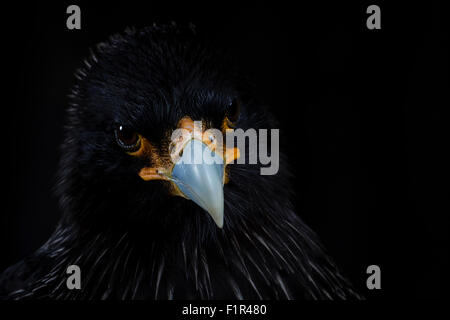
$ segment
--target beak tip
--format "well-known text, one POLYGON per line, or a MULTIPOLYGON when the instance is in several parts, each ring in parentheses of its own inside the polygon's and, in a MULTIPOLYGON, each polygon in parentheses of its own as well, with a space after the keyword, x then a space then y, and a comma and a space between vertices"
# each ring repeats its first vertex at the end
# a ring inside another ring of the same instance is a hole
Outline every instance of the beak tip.
POLYGON ((214 209, 205 210, 213 220, 217 226, 217 227, 221 229, 223 228, 224 220, 224 213, 223 206, 221 207, 214 209))
POLYGON ((215 221, 215 222, 218 228, 223 229, 223 223, 224 225, 223 219, 224 218, 216 220, 215 221))

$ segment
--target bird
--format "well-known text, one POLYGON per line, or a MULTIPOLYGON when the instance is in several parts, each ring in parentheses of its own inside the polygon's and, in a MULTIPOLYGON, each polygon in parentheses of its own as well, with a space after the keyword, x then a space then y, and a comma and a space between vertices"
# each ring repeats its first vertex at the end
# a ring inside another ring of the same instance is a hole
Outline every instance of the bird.
POLYGON ((7 300, 36 299, 87 300, 175 299, 212 300, 222 299, 293 300, 362 299, 336 265, 314 232, 306 225, 293 205, 292 171, 287 157, 281 150, 279 171, 272 175, 260 175, 261 163, 237 163, 237 159, 247 157, 234 149, 214 147, 193 134, 193 128, 200 122, 202 134, 207 129, 226 130, 271 129, 278 128, 279 124, 271 112, 255 95, 249 82, 232 63, 230 56, 201 39, 193 25, 156 24, 142 28, 128 28, 94 47, 82 67, 75 72, 76 80, 69 97, 55 191, 58 197, 61 217, 48 241, 28 257, 6 269, 0 276, 0 297, 7 300), (212 151, 225 161, 219 165, 190 164, 179 161, 195 146, 212 151), (69 289, 67 267, 77 265, 81 271, 81 288, 69 289), (176 129, 182 129, 187 135, 171 139, 176 129))

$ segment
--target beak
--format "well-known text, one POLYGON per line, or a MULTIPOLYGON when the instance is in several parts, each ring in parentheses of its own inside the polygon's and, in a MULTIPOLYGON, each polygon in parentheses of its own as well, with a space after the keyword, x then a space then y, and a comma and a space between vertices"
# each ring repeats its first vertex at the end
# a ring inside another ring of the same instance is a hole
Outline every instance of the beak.
POLYGON ((146 156, 150 158, 154 165, 150 167, 143 167, 138 174, 144 181, 157 180, 171 181, 171 194, 184 197, 195 202, 209 214, 219 228, 223 228, 224 214, 224 184, 228 182, 228 176, 225 170, 226 166, 240 157, 239 149, 234 147, 226 148, 209 134, 205 135, 201 127, 197 132, 195 123, 190 117, 183 117, 178 124, 178 128, 185 129, 182 134, 172 141, 168 151, 171 159, 167 161, 165 157, 158 156, 157 150, 145 137, 141 137, 142 141, 141 148, 136 156, 146 156))
POLYGON ((193 201, 210 214, 216 224, 219 228, 223 228, 224 210, 224 194, 223 190, 224 172, 224 167, 223 158, 213 151, 202 141, 196 139, 192 139, 186 143, 183 149, 182 155, 173 167, 170 180, 174 183, 185 197, 193 201))

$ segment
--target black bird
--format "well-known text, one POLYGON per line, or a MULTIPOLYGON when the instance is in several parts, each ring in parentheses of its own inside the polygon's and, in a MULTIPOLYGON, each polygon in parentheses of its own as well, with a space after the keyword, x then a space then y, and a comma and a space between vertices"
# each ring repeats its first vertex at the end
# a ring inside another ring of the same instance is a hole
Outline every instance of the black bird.
POLYGON ((221 152, 213 148, 214 138, 207 142, 189 138, 181 144, 170 139, 174 129, 182 128, 191 135, 195 120, 199 120, 204 130, 215 128, 223 132, 227 129, 276 128, 277 124, 271 115, 252 94, 246 82, 231 66, 227 56, 200 43, 193 28, 161 25, 137 30, 132 28, 99 45, 76 74, 78 80, 71 94, 58 177, 57 191, 63 215, 50 239, 31 256, 7 269, 0 278, 0 296, 5 299, 47 298, 56 299, 343 299, 359 297, 322 248, 316 236, 302 221, 291 205, 290 172, 282 154, 279 172, 274 175, 260 175, 261 164, 230 164, 212 168, 200 165, 192 169, 174 166, 171 155, 182 157, 187 147, 196 143, 221 155, 226 163, 247 155, 226 148, 221 152), (81 270, 81 289, 69 289, 66 284, 69 265, 77 265, 81 270))

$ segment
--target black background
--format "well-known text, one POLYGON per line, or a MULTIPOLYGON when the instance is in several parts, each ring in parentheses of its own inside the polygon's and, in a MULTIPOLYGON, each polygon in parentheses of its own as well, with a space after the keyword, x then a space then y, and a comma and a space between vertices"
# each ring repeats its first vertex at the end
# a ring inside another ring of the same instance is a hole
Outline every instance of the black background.
POLYGON ((67 97, 74 80, 73 74, 88 54, 88 48, 129 26, 141 27, 157 22, 194 23, 200 35, 234 50, 239 59, 242 70, 253 78, 258 92, 280 120, 282 134, 289 147, 286 151, 295 167, 296 206, 302 217, 319 235, 341 269, 367 298, 438 297, 444 295, 448 255, 448 226, 444 218, 449 212, 443 206, 448 194, 444 172, 448 142, 444 110, 449 107, 448 36, 443 30, 445 11, 439 4, 405 2, 396 6, 378 1, 349 4, 320 2, 315 5, 298 2, 297 6, 254 3, 208 2, 202 4, 147 1, 145 5, 124 1, 119 4, 78 2, 54 4, 39 2, 32 4, 2 5, 2 101, 1 105, 2 181, 0 228, 0 271, 34 251, 49 237, 60 215, 53 191, 67 97), (380 265, 382 273, 382 289, 374 292, 366 289, 366 267, 372 264, 380 265), (71 3, 81 6, 82 30, 66 30, 66 9, 71 3), (368 30, 366 9, 371 3, 381 6, 382 30, 368 30))

